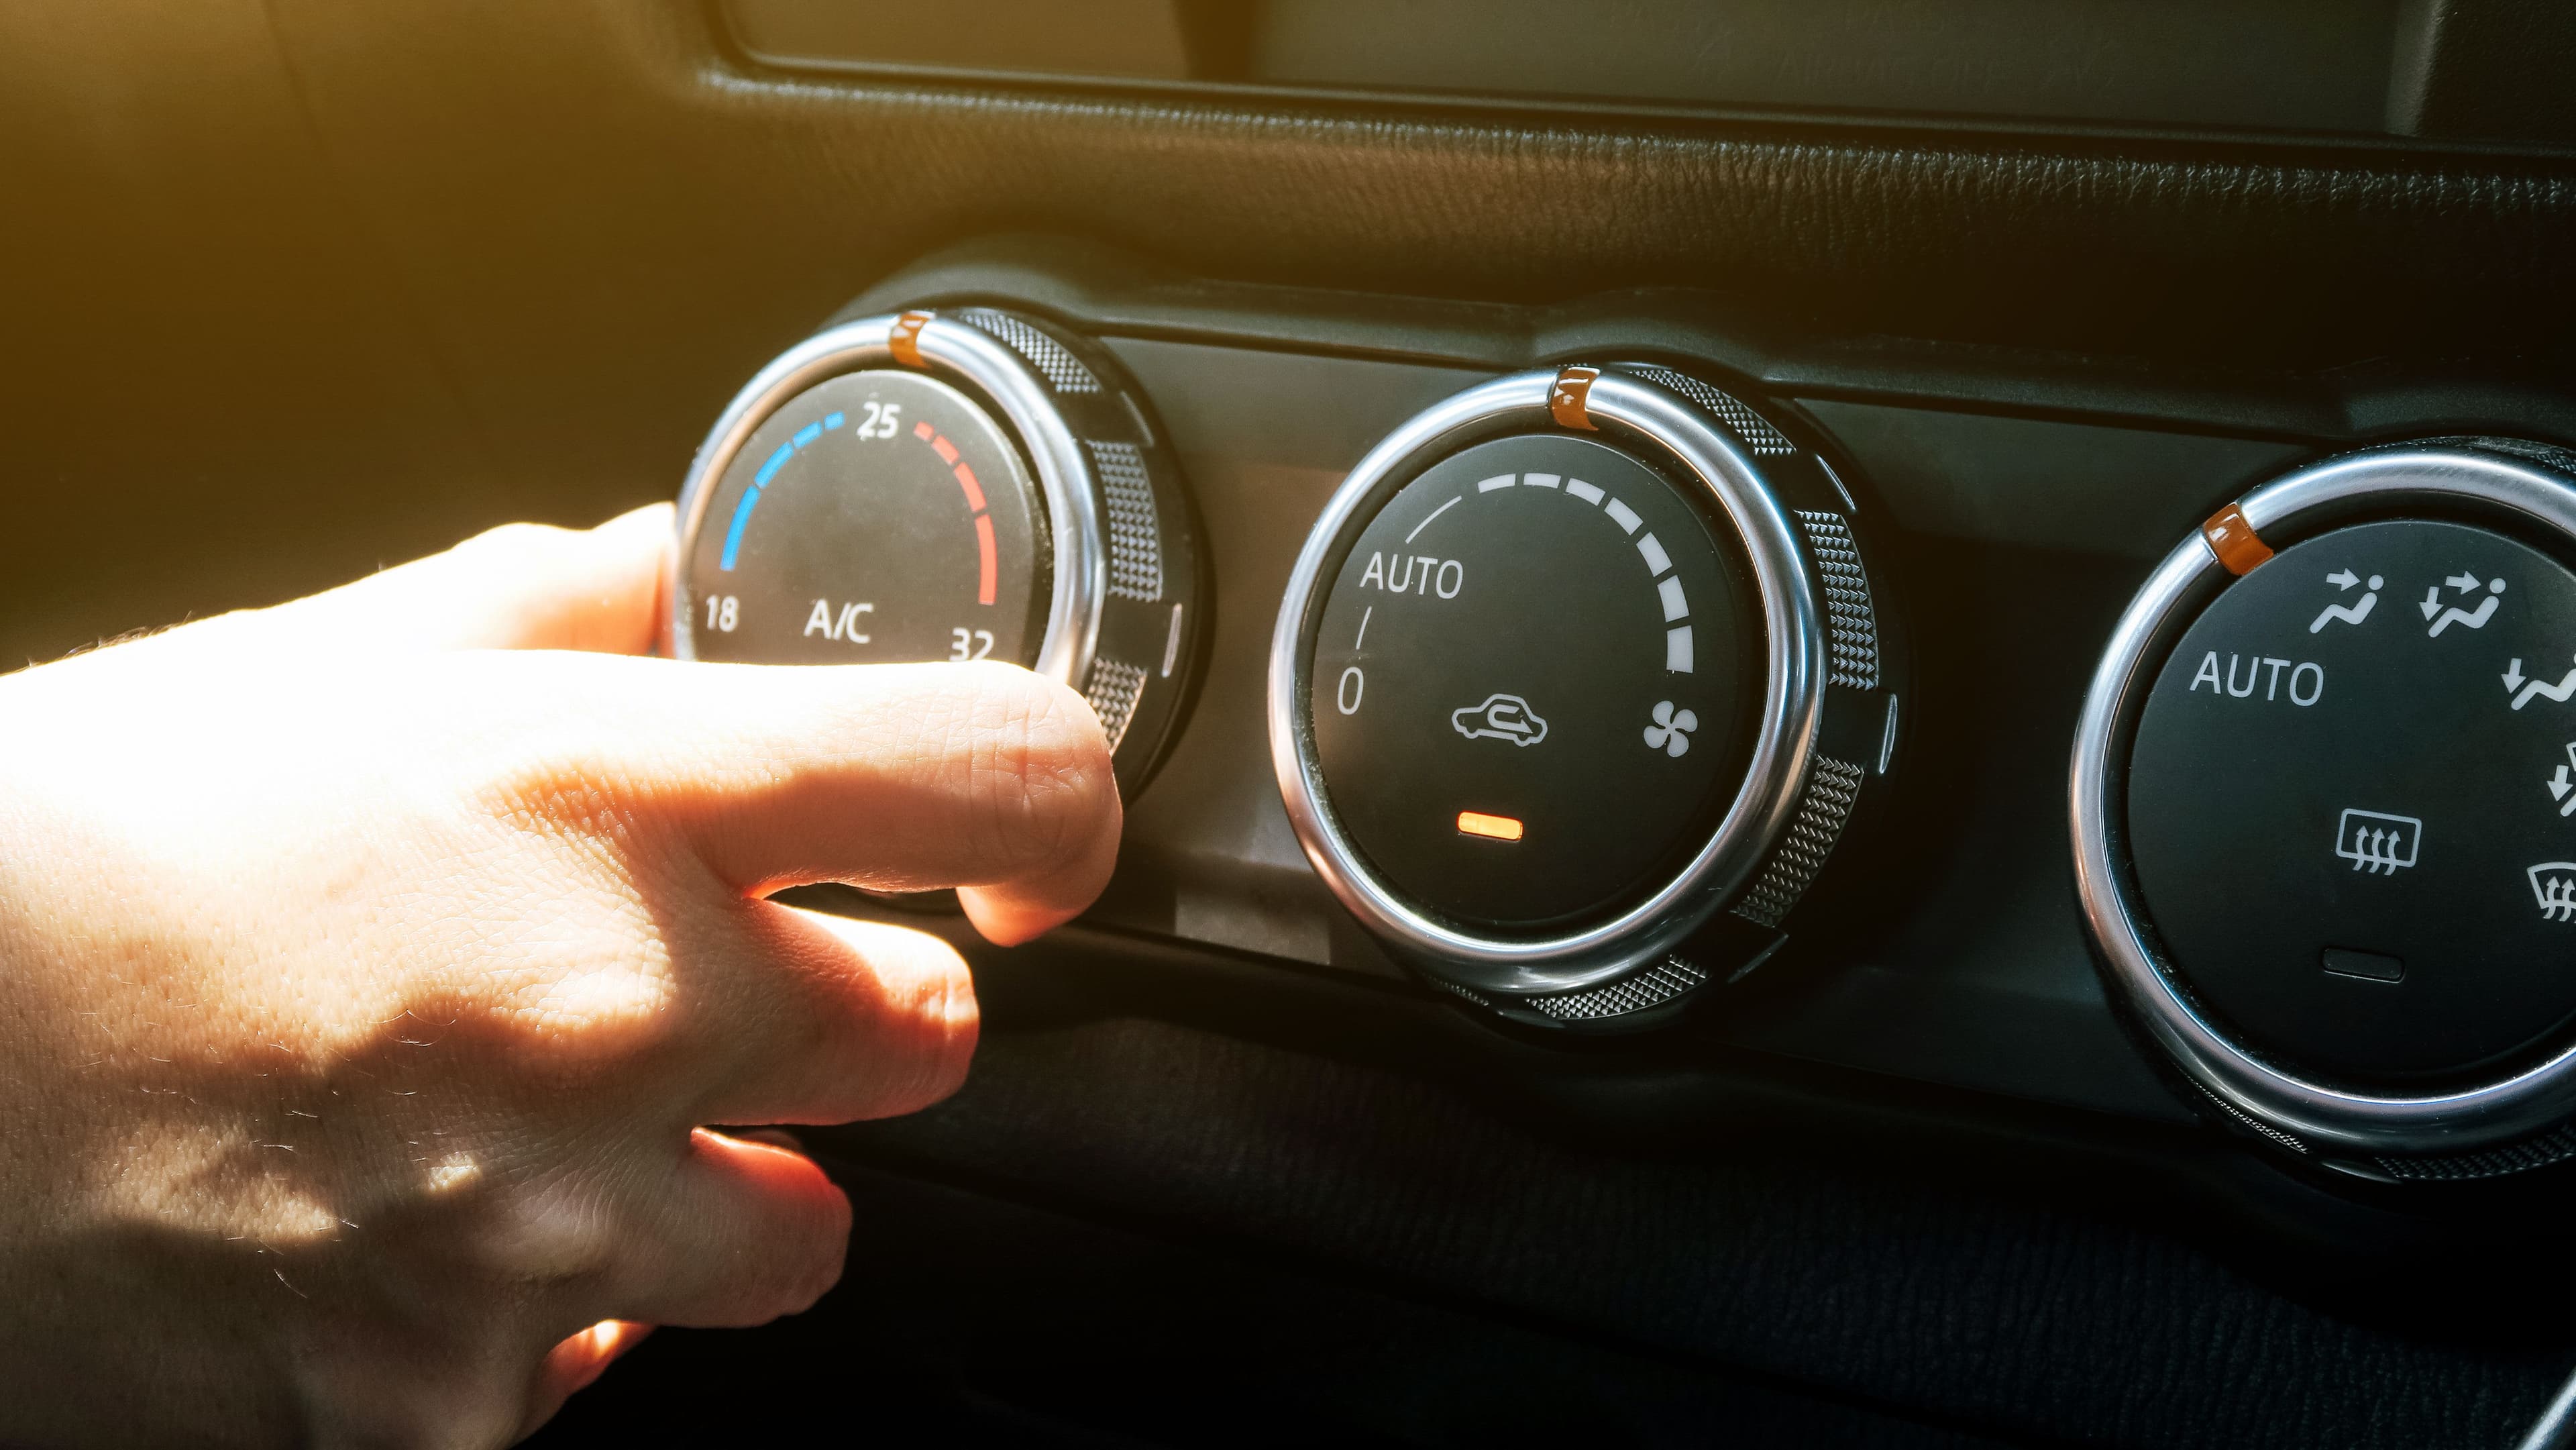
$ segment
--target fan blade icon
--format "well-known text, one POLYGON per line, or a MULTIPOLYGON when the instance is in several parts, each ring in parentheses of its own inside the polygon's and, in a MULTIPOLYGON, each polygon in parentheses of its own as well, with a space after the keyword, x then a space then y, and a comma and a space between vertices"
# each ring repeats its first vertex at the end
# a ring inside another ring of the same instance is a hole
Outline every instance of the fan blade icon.
POLYGON ((1660 749, 1672 757, 1680 757, 1689 750, 1690 733, 1697 728, 1698 723, 1695 713, 1687 709, 1677 709, 1671 701, 1663 701, 1653 706, 1652 717, 1655 723, 1643 731, 1644 740, 1650 749, 1660 749))

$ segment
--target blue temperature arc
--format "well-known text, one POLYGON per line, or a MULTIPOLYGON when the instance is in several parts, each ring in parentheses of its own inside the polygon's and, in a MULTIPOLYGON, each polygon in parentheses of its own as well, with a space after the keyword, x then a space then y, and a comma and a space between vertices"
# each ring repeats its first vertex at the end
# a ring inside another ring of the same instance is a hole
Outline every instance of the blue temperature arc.
POLYGON ((826 432, 836 430, 845 423, 845 414, 836 411, 829 414, 818 423, 809 424, 796 432, 788 442, 780 445, 758 470, 734 512, 720 560, 720 571, 735 570, 739 550, 747 524, 765 488, 794 454, 817 440, 826 432))

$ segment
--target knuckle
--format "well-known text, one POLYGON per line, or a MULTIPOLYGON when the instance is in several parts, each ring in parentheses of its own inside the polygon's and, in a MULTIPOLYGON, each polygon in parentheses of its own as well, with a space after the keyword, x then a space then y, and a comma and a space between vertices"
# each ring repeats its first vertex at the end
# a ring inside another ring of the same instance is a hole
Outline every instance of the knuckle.
POLYGON ((803 1313, 839 1283, 845 1269, 852 1215, 848 1197, 839 1191, 816 1195, 795 1234, 774 1253, 775 1286, 770 1301, 771 1316, 803 1313))
POLYGON ((980 1036, 980 1009, 970 971, 961 956, 944 942, 923 936, 923 952, 929 958, 928 969, 918 974, 926 985, 919 991, 911 1016, 919 1026, 917 1064, 905 1112, 951 1097, 964 1083, 980 1036))
POLYGON ((892 929, 866 946, 867 971, 846 975, 838 1021, 813 1021, 817 1060, 828 1062, 827 1079, 840 1085, 830 1108, 843 1120, 897 1116, 927 1107, 955 1093, 965 1080, 980 1036, 980 1012, 970 972, 962 957, 946 943, 922 933, 892 929))
POLYGON ((479 569, 497 571, 536 563, 560 551, 578 536, 572 531, 548 525, 514 521, 488 529, 459 543, 451 552, 455 557, 479 569))
POLYGON ((529 739, 489 762, 485 793, 504 817, 559 833, 615 840, 631 837, 639 821, 633 790, 589 759, 587 751, 573 742, 539 739, 529 739))
POLYGON ((581 1292, 612 1281, 626 1259, 626 1237, 618 1228, 625 1214, 626 1176, 607 1164, 586 1162, 558 1165, 554 1171, 496 1189, 466 1236, 484 1280, 508 1287, 512 1297, 530 1301, 581 1292))
POLYGON ((725 1303, 706 1318, 747 1327, 809 1309, 837 1284, 845 1271, 850 1221, 848 1201, 842 1193, 825 1194, 784 1222, 771 1222, 756 1236, 735 1235, 727 1255, 731 1284, 722 1292, 725 1303))

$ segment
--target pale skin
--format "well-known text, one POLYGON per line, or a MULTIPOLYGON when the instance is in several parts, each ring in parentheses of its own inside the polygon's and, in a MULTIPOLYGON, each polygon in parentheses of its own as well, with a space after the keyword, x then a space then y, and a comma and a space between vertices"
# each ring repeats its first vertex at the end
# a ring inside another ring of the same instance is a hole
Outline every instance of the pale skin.
POLYGON ((745 1326, 804 1309, 837 1280, 852 1233, 847 1199, 788 1139, 716 1133, 710 1124, 827 1124, 915 1111, 959 1085, 978 1036, 974 990, 958 955, 929 935, 810 913, 764 899, 784 886, 834 880, 893 890, 956 886, 972 924, 995 943, 1020 943, 1080 912, 1108 879, 1122 817, 1099 724, 1072 691, 1004 665, 764 668, 655 660, 672 520, 656 507, 584 532, 517 526, 313 599, 214 619, 0 679, 0 1301, 0 1442, 503 1445, 525 1436, 652 1325, 745 1326))

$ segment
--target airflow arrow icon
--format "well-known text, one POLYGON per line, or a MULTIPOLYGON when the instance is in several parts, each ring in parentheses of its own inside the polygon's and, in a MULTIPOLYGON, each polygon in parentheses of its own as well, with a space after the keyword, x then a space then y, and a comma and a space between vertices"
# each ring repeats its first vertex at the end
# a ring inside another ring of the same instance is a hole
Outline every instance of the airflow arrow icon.
POLYGON ((2576 669, 2571 669, 2555 685, 2536 678, 2522 688, 2512 701, 2512 708, 2518 711, 2525 707, 2533 698, 2544 696, 2554 702, 2563 703, 2576 695, 2576 669))

